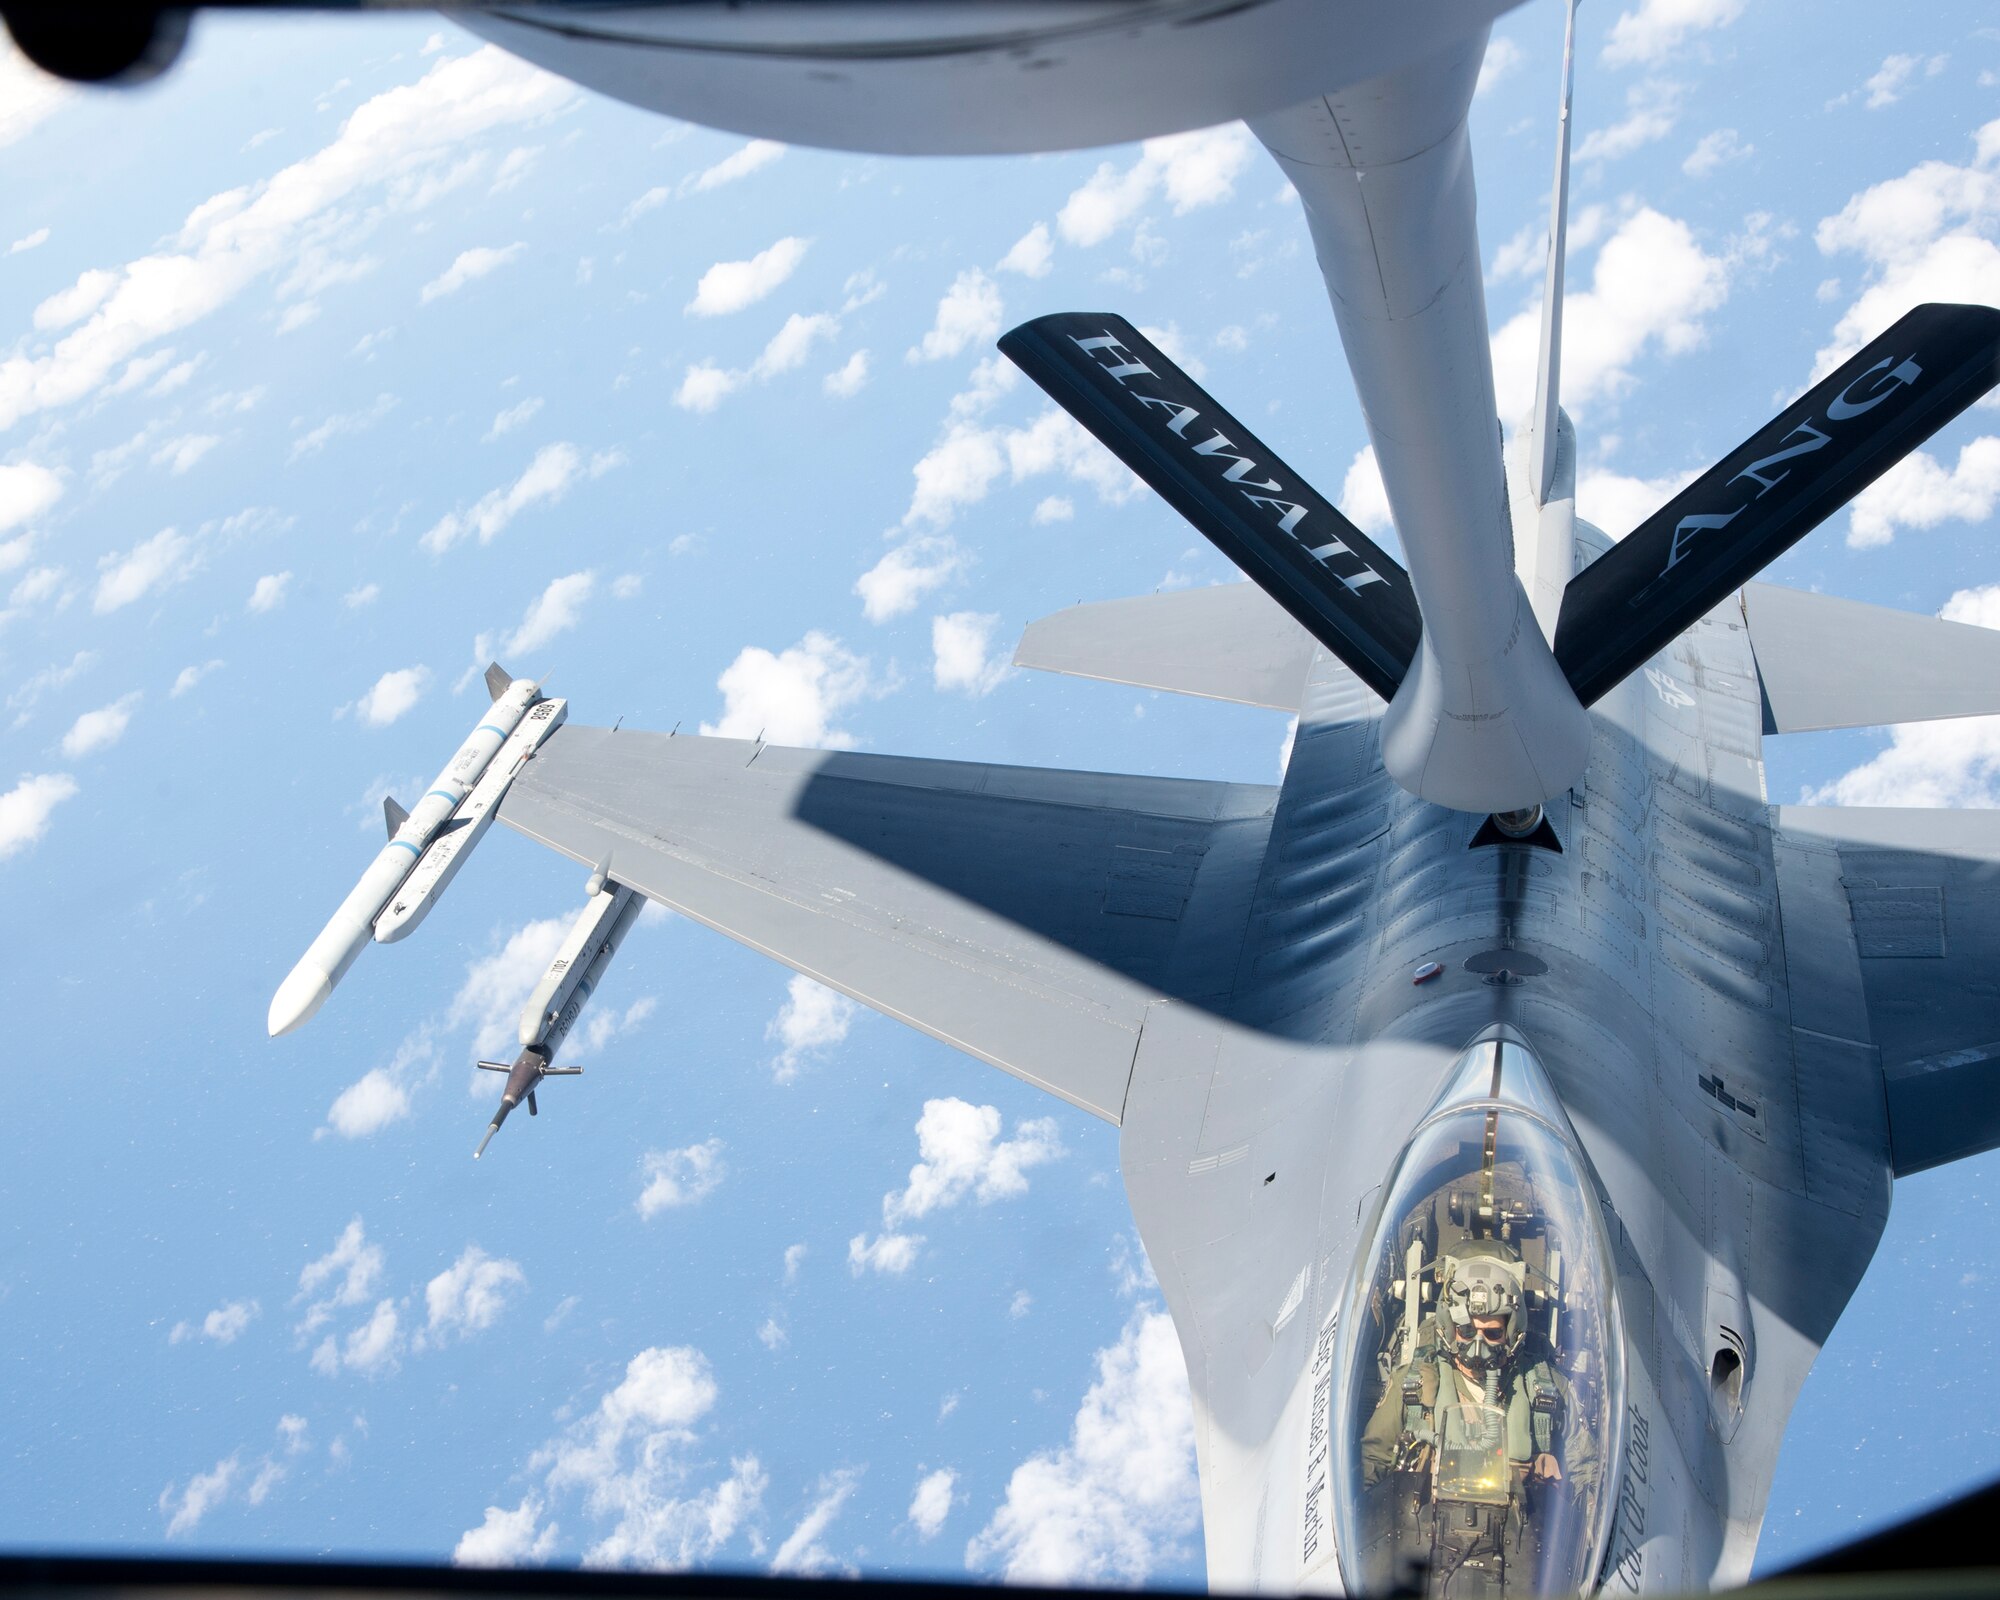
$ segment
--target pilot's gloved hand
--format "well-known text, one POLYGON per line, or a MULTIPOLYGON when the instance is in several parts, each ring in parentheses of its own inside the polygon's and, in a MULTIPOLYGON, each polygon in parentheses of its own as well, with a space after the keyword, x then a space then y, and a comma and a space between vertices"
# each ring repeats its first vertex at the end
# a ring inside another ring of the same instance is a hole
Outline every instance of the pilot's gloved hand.
POLYGON ((1559 1463, 1553 1454, 1544 1452, 1536 1456, 1531 1464, 1530 1475, 1537 1483, 1562 1482, 1563 1474, 1559 1463))

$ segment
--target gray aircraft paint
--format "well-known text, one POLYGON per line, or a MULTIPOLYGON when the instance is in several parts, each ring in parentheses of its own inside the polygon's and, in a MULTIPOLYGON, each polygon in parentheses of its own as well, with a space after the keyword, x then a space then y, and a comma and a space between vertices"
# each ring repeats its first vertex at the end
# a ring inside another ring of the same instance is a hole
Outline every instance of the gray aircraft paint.
POLYGON ((752 743, 562 728, 507 796, 501 820, 696 919, 1120 1126, 1127 1192, 1177 1326, 1194 1393, 1210 1576, 1217 1588, 1336 1589, 1341 1581, 1327 1510, 1331 1323, 1392 1156, 1468 1040, 1501 1021, 1532 1041, 1581 1140, 1610 1221, 1629 1377, 1606 1586, 1661 1591, 1745 1576, 1784 1424, 1803 1378, 1880 1237, 1892 1174, 2000 1144, 2000 1110, 1980 1090, 2000 1049, 1984 883, 2000 852, 1982 823, 1951 819, 1926 850, 1909 816, 1772 809, 1763 796, 1762 730, 1867 718, 1874 708, 1802 690, 1796 625, 1770 623, 1759 680, 1759 603, 1724 602, 1583 713, 1546 645, 1562 580, 1602 544, 1571 519, 1575 445, 1548 388, 1535 473, 1500 474, 1463 118, 1485 28, 1504 5, 1132 2, 1091 6, 629 7, 596 19, 545 6, 476 15, 470 24, 529 58, 633 102, 765 137, 895 152, 1069 147, 1247 116, 1299 186, 1424 615, 1425 650, 1393 713, 1325 655, 1270 636, 1271 615, 1218 600, 1196 633, 1180 596, 1168 646, 1130 601, 1101 645, 1058 618, 1022 647, 1064 671, 1269 704, 1297 692, 1298 742, 1281 789, 780 750, 752 743), (1559 850, 1470 844, 1481 818, 1432 803, 1509 804, 1514 791, 1546 797, 1559 850), (1710 1401, 1709 1364, 1724 1345, 1745 1364, 1740 1413, 1710 1401), (1484 740, 1446 667, 1465 670, 1515 744, 1484 740), (1538 975, 1499 985, 1465 963, 1503 948, 1531 956, 1538 975), (1506 563, 1508 499, 1525 561, 1506 563))
MULTIPOLYGON (((1323 1473, 1329 1325, 1387 1164, 1465 1042, 1493 1021, 1517 1026, 1539 1053, 1590 1158, 1610 1218, 1627 1339, 1627 1439, 1606 1586, 1654 1591, 1738 1581, 1747 1575, 1785 1421, 1812 1361, 1869 1261, 1886 1218, 1891 1175, 2000 1143, 2000 1106, 1979 1091, 2000 1039, 2000 1001, 1944 1004, 2000 953, 2000 923, 1976 892, 2000 863, 2000 828, 1984 817, 1772 808, 1763 797, 1763 702, 1751 628, 1732 599, 1597 705, 1586 777, 1549 811, 1562 850, 1469 844, 1480 819, 1409 796, 1382 770, 1380 700, 1317 650, 1302 690, 1297 740, 1282 789, 771 749, 735 742, 564 727, 508 794, 501 820, 826 983, 1122 1126, 1121 1159, 1135 1217, 1179 1331, 1193 1386, 1211 1583, 1218 1588, 1338 1588, 1323 1473), (1544 974, 1496 986, 1464 963, 1503 946, 1538 958, 1544 974), (1710 1402, 1708 1374, 1725 1347, 1744 1361, 1740 1414, 1710 1402), (1442 962, 1442 979, 1411 984, 1425 961, 1442 962)), ((1067 663, 1091 675, 1145 682, 1144 601, 1131 601, 1118 638, 1067 663)), ((1234 605, 1245 631, 1296 627, 1278 610, 1234 605)), ((1271 656, 1270 643, 1219 639, 1217 658, 1271 656)), ((1178 631, 1187 598, 1166 595, 1158 619, 1178 631)))

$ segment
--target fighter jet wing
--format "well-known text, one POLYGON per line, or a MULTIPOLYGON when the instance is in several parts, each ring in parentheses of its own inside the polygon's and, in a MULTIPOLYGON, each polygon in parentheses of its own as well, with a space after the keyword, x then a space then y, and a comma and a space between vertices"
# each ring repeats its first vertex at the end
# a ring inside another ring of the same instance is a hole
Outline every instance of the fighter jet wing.
POLYGON ((2000 1147, 2000 867, 2000 813, 1994 810, 1777 807, 1781 853, 1780 896, 1796 1028, 1875 1047, 1881 1063, 1894 1170, 1899 1176, 2000 1147), (1858 974, 1860 1008, 1852 991, 1858 974))
POLYGON ((1266 787, 797 750, 740 741, 570 727, 557 731, 512 786, 499 817, 513 828, 833 988, 1116 1124, 1120 1121, 1145 1008, 1165 996, 1195 1001, 1228 985, 1248 910, 1242 864, 1261 859, 1277 790, 1266 787))

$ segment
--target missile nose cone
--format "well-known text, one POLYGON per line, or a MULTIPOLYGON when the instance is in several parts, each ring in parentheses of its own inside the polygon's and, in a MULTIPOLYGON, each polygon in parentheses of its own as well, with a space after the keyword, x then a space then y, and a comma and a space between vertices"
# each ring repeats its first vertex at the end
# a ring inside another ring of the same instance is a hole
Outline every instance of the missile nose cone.
POLYGON ((480 1159, 501 1125, 501 1119, 497 1119, 490 1124, 483 1139, 475 1152, 475 1160, 480 1159))
POLYGON ((302 962, 286 977, 271 1001, 267 1019, 268 1035, 274 1038, 294 1031, 311 1018, 331 994, 333 985, 328 975, 302 962))

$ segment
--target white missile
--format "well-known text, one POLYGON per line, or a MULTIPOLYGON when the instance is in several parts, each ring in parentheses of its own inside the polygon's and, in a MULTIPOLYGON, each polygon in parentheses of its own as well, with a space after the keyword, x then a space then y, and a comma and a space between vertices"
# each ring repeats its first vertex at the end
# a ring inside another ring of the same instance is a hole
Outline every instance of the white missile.
POLYGON ((533 753, 566 718, 565 699, 542 700, 530 707, 469 794, 430 841, 412 869, 374 921, 374 940, 384 943, 395 942, 413 932, 439 898, 491 824, 510 785, 533 753))
POLYGON ((536 682, 526 679, 509 680, 498 667, 488 669, 488 686, 497 693, 487 713, 402 823, 275 993, 266 1018, 272 1038, 299 1028, 315 1014, 370 939, 374 919, 405 878, 438 828, 451 816, 511 734, 539 690, 536 682))
POLYGON ((597 955, 606 933, 637 896, 623 885, 609 884, 591 894, 588 903, 569 931, 552 962, 524 1006, 519 1023, 519 1041, 524 1046, 540 1043, 597 955))

